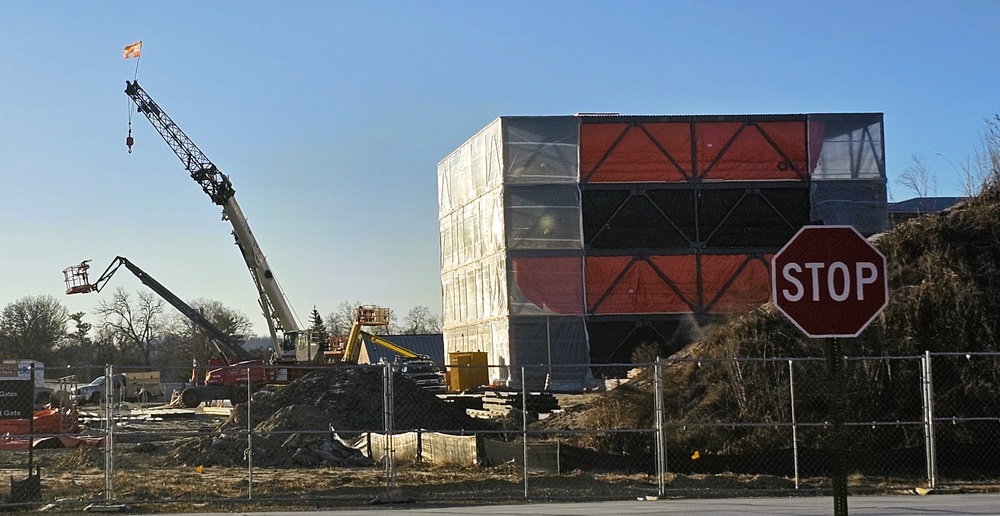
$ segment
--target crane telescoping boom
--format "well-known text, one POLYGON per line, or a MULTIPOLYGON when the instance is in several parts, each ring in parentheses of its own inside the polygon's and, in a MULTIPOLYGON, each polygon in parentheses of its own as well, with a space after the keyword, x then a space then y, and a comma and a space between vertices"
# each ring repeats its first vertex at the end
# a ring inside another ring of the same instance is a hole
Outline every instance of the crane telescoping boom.
POLYGON ((235 198, 235 191, 228 176, 221 172, 139 85, 137 81, 126 81, 125 93, 135 102, 137 112, 142 112, 181 161, 191 176, 202 188, 215 204, 222 207, 223 218, 231 223, 234 237, 257 288, 260 306, 266 318, 274 349, 276 360, 284 362, 296 361, 296 350, 309 349, 309 336, 307 331, 300 325, 252 232, 244 215, 235 198))
POLYGON ((173 306, 201 329, 218 352, 219 359, 210 360, 209 367, 215 367, 207 372, 203 385, 197 385, 184 389, 181 395, 182 403, 188 407, 195 407, 202 401, 217 399, 229 399, 235 403, 242 403, 248 399, 247 388, 255 389, 269 382, 269 371, 264 369, 264 363, 232 340, 230 336, 215 326, 198 310, 192 307, 143 270, 124 257, 118 255, 96 281, 91 283, 88 276, 89 260, 63 270, 67 294, 100 292, 114 274, 123 266, 131 272, 145 285, 173 306))

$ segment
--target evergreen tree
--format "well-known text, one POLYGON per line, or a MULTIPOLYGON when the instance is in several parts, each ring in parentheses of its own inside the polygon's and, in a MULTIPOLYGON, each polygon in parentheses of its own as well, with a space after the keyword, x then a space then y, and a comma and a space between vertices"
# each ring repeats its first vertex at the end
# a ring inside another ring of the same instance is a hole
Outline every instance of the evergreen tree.
POLYGON ((310 317, 311 328, 310 326, 311 338, 315 341, 313 342, 326 343, 329 333, 323 318, 314 305, 310 317))

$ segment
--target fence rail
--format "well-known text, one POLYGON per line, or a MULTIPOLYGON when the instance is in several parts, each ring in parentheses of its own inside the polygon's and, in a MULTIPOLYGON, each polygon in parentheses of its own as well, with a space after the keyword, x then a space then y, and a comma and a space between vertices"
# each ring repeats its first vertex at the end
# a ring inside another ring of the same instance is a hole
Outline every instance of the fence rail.
MULTIPOLYGON (((59 381, 6 383, 0 389, 7 396, 53 407, 25 428, 13 431, 25 418, 0 419, 11 430, 0 439, 0 473, 11 477, 11 487, 0 508, 50 504, 73 511, 86 507, 145 504, 165 511, 193 506, 262 507, 279 502, 290 508, 400 500, 472 502, 525 499, 594 500, 654 496, 718 496, 831 491, 831 471, 838 459, 848 463, 851 493, 881 492, 950 486, 992 488, 1000 477, 1000 353, 928 353, 918 356, 842 358, 844 385, 833 387, 823 358, 668 359, 646 364, 505 367, 512 380, 500 394, 433 395, 394 373, 392 364, 321 369, 278 389, 244 387, 246 403, 210 399, 196 409, 183 407, 184 380, 191 371, 158 370, 161 389, 142 392, 128 388, 80 389, 98 373, 111 379, 137 370, 109 365, 57 371, 59 381), (534 385, 536 379, 554 377, 595 388, 592 392, 556 392, 534 385), (845 407, 843 420, 834 425, 833 411, 845 407), (42 384, 54 389, 39 400, 42 384), (468 415, 492 413, 489 420, 468 415)), ((57 375, 31 370, 45 380, 57 375)))

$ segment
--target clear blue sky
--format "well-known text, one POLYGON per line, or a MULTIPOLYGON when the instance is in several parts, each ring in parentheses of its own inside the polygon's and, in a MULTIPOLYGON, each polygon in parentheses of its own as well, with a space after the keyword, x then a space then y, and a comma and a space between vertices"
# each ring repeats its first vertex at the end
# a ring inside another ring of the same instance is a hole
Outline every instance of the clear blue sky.
POLYGON ((129 102, 122 89, 135 72, 136 60, 122 60, 122 47, 139 39, 144 42, 137 78, 146 90, 234 184, 239 201, 293 307, 305 323, 314 304, 324 316, 346 300, 390 306, 400 315, 421 304, 440 314, 441 298, 435 165, 496 116, 619 112, 625 114, 712 114, 854 112, 884 112, 890 195, 897 201, 913 196, 894 181, 918 154, 937 176, 937 195, 961 195, 963 186, 953 168, 974 150, 985 119, 1000 111, 1000 1, 624 1, 194 2, 18 2, 0 1, 0 154, 2 161, 0 307, 28 295, 53 294, 72 311, 90 311, 119 286, 135 293, 142 284, 121 271, 101 294, 64 296, 61 270, 89 258, 99 273, 116 255, 126 256, 186 300, 213 299, 244 312, 264 332, 253 285, 219 211, 194 182, 145 118, 133 118, 134 152, 125 152, 129 102))

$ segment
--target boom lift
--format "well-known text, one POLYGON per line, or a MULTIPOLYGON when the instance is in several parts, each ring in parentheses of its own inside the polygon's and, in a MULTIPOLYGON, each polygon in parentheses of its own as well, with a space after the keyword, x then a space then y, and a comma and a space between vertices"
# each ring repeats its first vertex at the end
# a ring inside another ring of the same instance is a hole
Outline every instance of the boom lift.
POLYGON ((138 112, 143 113, 184 165, 191 176, 202 188, 215 204, 222 207, 223 219, 231 222, 234 237, 258 291, 260 306, 266 318, 275 353, 275 362, 284 363, 308 362, 315 358, 308 356, 310 339, 309 332, 300 325, 254 236, 235 198, 235 191, 228 176, 221 172, 139 85, 137 81, 126 81, 125 92, 135 104, 138 112))
POLYGON ((200 328, 206 335, 218 352, 218 359, 209 360, 209 368, 203 384, 187 388, 181 392, 181 400, 185 407, 192 408, 207 400, 229 399, 234 405, 248 400, 247 383, 253 391, 268 383, 270 371, 264 369, 264 361, 255 357, 232 341, 230 337, 207 320, 201 312, 186 303, 144 271, 124 257, 117 256, 96 281, 89 283, 89 260, 63 270, 67 294, 99 292, 123 265, 144 284, 177 309, 200 328))
POLYGON ((422 388, 437 393, 444 392, 446 387, 442 370, 429 356, 417 353, 376 334, 363 331, 364 326, 384 326, 388 324, 388 309, 370 306, 361 306, 356 309, 352 317, 352 326, 346 341, 340 349, 332 345, 327 352, 337 355, 331 360, 347 364, 357 364, 360 356, 362 338, 366 338, 372 342, 397 354, 400 358, 394 363, 395 369, 422 388))

